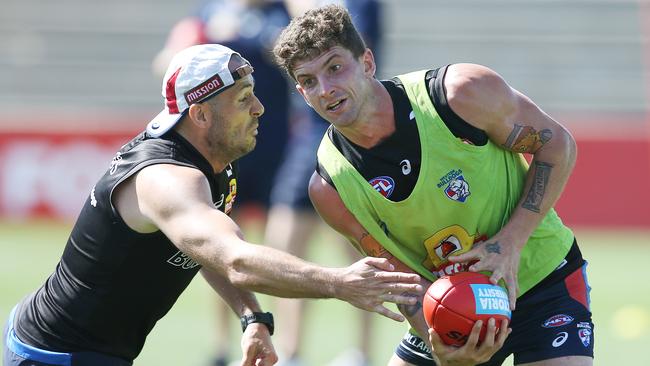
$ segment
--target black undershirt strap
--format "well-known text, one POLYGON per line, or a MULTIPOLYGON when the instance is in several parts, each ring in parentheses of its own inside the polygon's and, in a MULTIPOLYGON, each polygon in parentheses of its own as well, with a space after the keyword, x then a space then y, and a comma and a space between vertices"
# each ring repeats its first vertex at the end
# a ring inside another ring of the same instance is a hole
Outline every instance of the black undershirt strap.
MULTIPOLYGON (((392 99, 395 118, 395 132, 377 145, 369 149, 361 147, 348 140, 345 136, 331 126, 326 133, 335 146, 366 180, 371 181, 375 178, 389 176, 395 181, 395 189, 388 198, 393 201, 399 201, 408 197, 416 185, 421 159, 420 142, 416 122, 411 119, 412 115, 411 105, 401 80, 396 77, 389 80, 381 81, 392 99), (404 159, 409 160, 412 170, 411 175, 405 176, 395 170, 404 159)), ((437 112, 449 130, 457 137, 475 145, 483 145, 487 143, 487 136, 485 132, 469 124, 456 114, 448 104, 444 82, 447 66, 431 70, 426 73, 425 80, 430 98, 437 112)), ((316 170, 319 175, 334 187, 333 181, 319 161, 316 170)))

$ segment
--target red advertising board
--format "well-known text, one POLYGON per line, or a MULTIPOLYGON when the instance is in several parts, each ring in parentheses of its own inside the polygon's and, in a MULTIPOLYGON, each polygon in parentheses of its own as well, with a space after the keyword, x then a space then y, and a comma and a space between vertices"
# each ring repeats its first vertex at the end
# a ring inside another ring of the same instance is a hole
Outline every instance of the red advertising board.
POLYGON ((135 134, 117 133, 48 133, 44 134, 34 133, 0 133, 0 216, 17 218, 40 217, 75 218, 95 182, 107 169, 115 152, 135 134))
MULTIPOLYGON (((107 169, 115 152, 139 131, 124 132, 0 133, 0 217, 25 218, 38 217, 75 218, 95 182, 107 169)), ((641 136, 625 139, 578 138, 578 159, 574 171, 556 208, 565 222, 570 225, 598 227, 627 227, 650 228, 650 139, 641 136)))

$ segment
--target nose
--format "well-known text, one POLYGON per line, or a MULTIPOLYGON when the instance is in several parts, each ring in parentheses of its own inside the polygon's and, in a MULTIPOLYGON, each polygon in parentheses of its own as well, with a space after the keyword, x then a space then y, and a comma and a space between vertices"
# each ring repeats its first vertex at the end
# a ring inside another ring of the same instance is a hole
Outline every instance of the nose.
POLYGON ((264 114, 265 109, 261 102, 255 94, 254 99, 255 99, 253 105, 251 109, 251 115, 254 117, 258 118, 264 114))
POLYGON ((329 95, 334 93, 334 89, 331 83, 328 81, 326 77, 320 77, 318 80, 318 84, 320 88, 319 93, 320 97, 325 97, 329 95))

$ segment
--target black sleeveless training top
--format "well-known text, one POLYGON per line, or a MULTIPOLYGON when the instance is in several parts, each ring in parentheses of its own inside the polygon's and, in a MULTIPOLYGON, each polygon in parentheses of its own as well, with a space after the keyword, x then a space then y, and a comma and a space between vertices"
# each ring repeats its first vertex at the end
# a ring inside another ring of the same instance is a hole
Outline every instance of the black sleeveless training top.
POLYGON ((230 164, 222 173, 214 174, 211 164, 188 142, 173 130, 160 138, 150 138, 143 132, 121 148, 114 157, 107 171, 92 189, 74 226, 60 261, 44 285, 20 303, 15 320, 15 330, 19 339, 38 348, 61 352, 92 351, 132 360, 140 353, 146 337, 158 320, 166 314, 199 270, 199 265, 177 249, 161 231, 143 234, 131 230, 123 221, 112 204, 112 193, 116 186, 146 166, 163 163, 192 167, 201 170, 209 182, 213 201, 220 211, 229 212, 236 193, 236 169, 230 164))

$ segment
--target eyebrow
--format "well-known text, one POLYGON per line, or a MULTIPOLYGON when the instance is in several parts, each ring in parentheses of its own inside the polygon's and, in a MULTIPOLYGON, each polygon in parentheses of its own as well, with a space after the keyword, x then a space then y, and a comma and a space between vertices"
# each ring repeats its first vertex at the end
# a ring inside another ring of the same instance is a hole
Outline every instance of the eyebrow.
MULTIPOLYGON (((337 53, 336 53, 332 55, 321 65, 323 66, 328 65, 331 61, 333 58, 341 56, 337 53)), ((296 76, 296 80, 302 77, 308 76, 312 75, 307 73, 303 73, 301 74, 297 74, 296 76)))
POLYGON ((242 81, 242 83, 238 86, 238 90, 241 91, 247 88, 253 88, 255 84, 254 79, 252 80, 254 81, 242 81))

